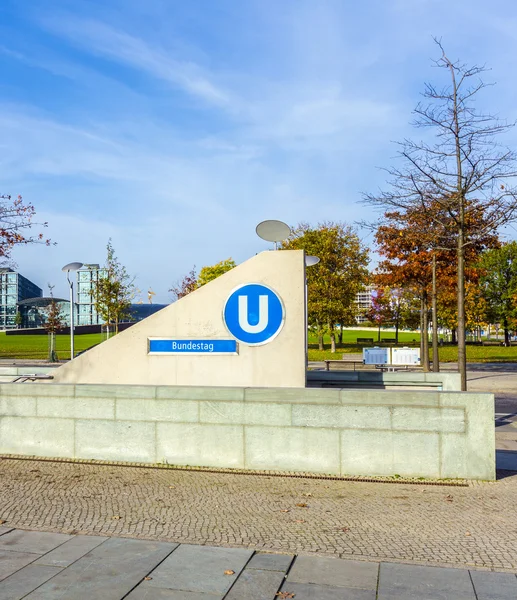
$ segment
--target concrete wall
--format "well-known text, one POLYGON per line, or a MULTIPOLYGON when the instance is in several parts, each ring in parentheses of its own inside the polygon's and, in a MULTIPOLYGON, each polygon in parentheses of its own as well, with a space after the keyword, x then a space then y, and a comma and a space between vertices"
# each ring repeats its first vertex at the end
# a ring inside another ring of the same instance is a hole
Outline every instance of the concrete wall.
POLYGON ((402 387, 436 389, 447 391, 461 391, 461 377, 459 373, 451 372, 429 373, 408 371, 394 372, 375 370, 341 371, 332 371, 314 370, 307 373, 307 384, 314 386, 330 385, 334 386, 356 388, 366 388, 370 387, 385 388, 402 387))
POLYGON ((494 396, 490 394, 432 391, 389 391, 292 388, 188 387, 100 385, 63 385, 35 383, 31 385, 0 384, 0 453, 75 458, 289 471, 300 471, 344 475, 419 476, 433 478, 495 479, 494 396))
POLYGON ((281 386, 292 387, 305 387, 306 369, 305 343, 306 330, 305 307, 305 264, 303 251, 268 252, 254 257, 215 280, 105 342, 84 353, 72 362, 64 365, 54 373, 54 381, 62 383, 109 383, 167 385, 281 386), (282 330, 271 342, 260 346, 250 346, 240 343, 238 355, 148 355, 148 337, 223 339, 232 338, 223 322, 223 307, 230 293, 238 286, 246 283, 262 283, 272 288, 282 298, 285 310, 285 320, 282 330))

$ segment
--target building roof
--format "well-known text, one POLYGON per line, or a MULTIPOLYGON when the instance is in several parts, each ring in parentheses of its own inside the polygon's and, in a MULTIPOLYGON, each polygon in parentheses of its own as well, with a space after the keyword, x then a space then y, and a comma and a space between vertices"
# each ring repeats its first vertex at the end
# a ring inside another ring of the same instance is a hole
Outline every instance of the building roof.
POLYGON ((20 301, 18 303, 19 306, 29 306, 42 307, 47 306, 51 304, 52 300, 58 303, 69 303, 69 300, 59 298, 47 297, 36 297, 20 301))

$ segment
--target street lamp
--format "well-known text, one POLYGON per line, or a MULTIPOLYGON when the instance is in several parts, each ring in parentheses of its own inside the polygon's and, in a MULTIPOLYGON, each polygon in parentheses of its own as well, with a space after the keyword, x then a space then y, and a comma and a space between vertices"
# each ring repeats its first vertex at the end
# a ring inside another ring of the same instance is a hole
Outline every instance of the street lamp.
POLYGON ((67 273, 67 280, 69 284, 70 288, 70 328, 71 350, 71 360, 75 359, 74 358, 74 306, 73 285, 73 281, 70 280, 69 275, 70 271, 76 271, 82 267, 84 263, 77 262, 73 262, 66 265, 62 268, 62 271, 67 273))
MULTIPOLYGON (((305 273, 305 296, 304 300, 305 308, 305 334, 306 364, 306 368, 308 368, 308 281, 305 273)), ((320 258, 316 256, 309 255, 305 255, 305 268, 313 266, 320 262, 320 258)))

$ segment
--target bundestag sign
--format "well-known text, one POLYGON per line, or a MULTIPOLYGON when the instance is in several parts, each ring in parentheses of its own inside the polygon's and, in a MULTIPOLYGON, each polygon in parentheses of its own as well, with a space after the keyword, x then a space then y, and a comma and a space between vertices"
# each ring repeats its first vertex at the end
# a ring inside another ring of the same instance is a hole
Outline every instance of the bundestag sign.
POLYGON ((157 355, 162 354, 201 354, 205 355, 238 354, 238 348, 236 340, 211 340, 189 339, 151 338, 148 341, 148 353, 157 355))
POLYGON ((153 355, 190 354, 207 355, 238 354, 238 342, 251 346, 263 345, 273 340, 280 332, 284 324, 285 314, 283 304, 279 295, 270 288, 262 284, 245 284, 232 291, 224 306, 223 313, 223 320, 227 329, 234 339, 188 339, 148 338, 148 353, 153 355))

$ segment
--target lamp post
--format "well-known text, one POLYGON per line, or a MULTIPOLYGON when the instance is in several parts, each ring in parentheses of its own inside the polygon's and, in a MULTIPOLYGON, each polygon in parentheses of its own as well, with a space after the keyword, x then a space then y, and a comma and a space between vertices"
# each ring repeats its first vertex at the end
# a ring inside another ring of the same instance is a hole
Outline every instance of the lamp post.
POLYGON ((71 355, 70 359, 73 360, 74 358, 74 306, 73 285, 73 281, 70 280, 69 275, 70 271, 76 271, 82 267, 84 263, 77 262, 73 262, 66 265, 62 268, 62 271, 67 273, 67 280, 69 284, 70 288, 70 328, 71 350, 71 355))
MULTIPOLYGON (((305 307, 305 334, 306 364, 306 368, 308 368, 308 283, 307 276, 305 273, 305 297, 304 301, 305 307)), ((317 264, 320 262, 320 258, 316 256, 309 255, 305 255, 305 270, 309 267, 317 264)))

